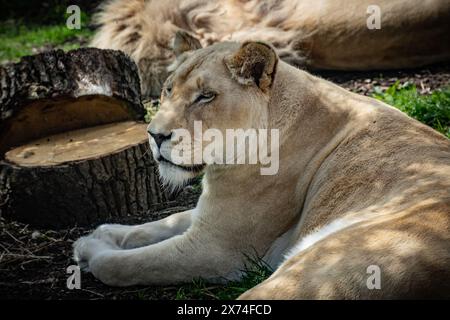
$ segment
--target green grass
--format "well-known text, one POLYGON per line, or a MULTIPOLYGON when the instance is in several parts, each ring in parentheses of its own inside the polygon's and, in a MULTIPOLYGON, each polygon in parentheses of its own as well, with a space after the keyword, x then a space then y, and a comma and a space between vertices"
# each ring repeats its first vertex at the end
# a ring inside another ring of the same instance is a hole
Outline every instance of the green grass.
POLYGON ((450 87, 438 90, 435 91, 428 95, 419 95, 415 86, 407 84, 400 85, 398 81, 384 92, 378 89, 377 88, 374 97, 395 107, 412 117, 433 128, 450 138, 450 87))
POLYGON ((189 284, 180 287, 177 292, 176 297, 177 300, 181 300, 192 299, 196 300, 207 299, 230 300, 236 299, 239 296, 246 291, 252 288, 266 279, 274 272, 261 258, 255 257, 247 257, 248 262, 243 271, 243 276, 241 280, 230 282, 225 285, 213 285, 206 283, 203 279, 198 279, 189 284))
POLYGON ((144 117, 145 122, 150 123, 152 118, 156 114, 159 109, 160 105, 159 100, 155 100, 151 101, 147 101, 143 102, 143 104, 145 108, 147 113, 146 112, 145 119, 144 117))
POLYGON ((11 20, 0 23, 0 63, 11 61, 16 61, 22 56, 34 54, 33 49, 38 49, 47 46, 54 48, 60 48, 64 50, 71 50, 79 47, 79 38, 88 40, 93 33, 87 26, 89 19, 86 15, 82 15, 81 20, 81 29, 68 29, 64 21, 60 24, 48 25, 31 25, 23 24, 18 21, 11 20))

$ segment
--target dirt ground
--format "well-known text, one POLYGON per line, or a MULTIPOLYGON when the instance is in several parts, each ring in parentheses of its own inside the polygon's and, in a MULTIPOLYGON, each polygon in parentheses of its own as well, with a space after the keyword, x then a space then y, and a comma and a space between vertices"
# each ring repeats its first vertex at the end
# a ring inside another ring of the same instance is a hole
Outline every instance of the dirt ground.
MULTIPOLYGON (((72 245, 75 240, 92 230, 96 226, 80 227, 62 230, 50 230, 36 229, 24 224, 0 218, 0 299, 137 299, 169 299, 174 297, 177 291, 177 287, 159 288, 146 288, 140 287, 123 289, 107 287, 97 280, 90 274, 82 273, 81 280, 81 289, 68 290, 66 284, 67 278, 71 275, 66 273, 66 268, 75 263, 72 259, 72 245)), ((110 223, 133 224, 141 224, 146 222, 163 218, 171 214, 193 208, 201 191, 188 185, 175 200, 160 205, 156 205, 143 215, 124 217, 120 221, 111 219, 110 223)))
MULTIPOLYGON (((96 226, 86 227, 75 227, 65 230, 49 230, 35 229, 30 226, 0 218, 0 299, 171 299, 175 298, 178 290, 175 286, 162 288, 153 287, 112 288, 104 285, 89 274, 82 273, 81 284, 82 289, 68 290, 66 284, 67 277, 66 268, 74 263, 71 258, 73 242, 80 236, 85 234, 96 226)), ((450 63, 423 68, 405 71, 374 72, 366 73, 323 72, 319 75, 355 92, 366 95, 373 94, 374 88, 378 86, 385 89, 397 81, 414 83, 422 94, 450 84, 450 63)), ((127 217, 119 221, 108 221, 125 224, 137 224, 159 219, 172 213, 186 210, 195 206, 199 193, 198 189, 189 186, 180 194, 176 200, 165 204, 152 207, 145 215, 127 217)))

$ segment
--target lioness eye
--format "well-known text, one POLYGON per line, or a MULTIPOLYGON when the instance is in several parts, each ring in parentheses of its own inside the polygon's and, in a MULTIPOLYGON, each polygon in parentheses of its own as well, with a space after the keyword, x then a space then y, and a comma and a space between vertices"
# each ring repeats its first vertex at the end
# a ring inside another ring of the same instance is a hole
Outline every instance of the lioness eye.
POLYGON ((165 92, 166 90, 166 95, 169 96, 170 96, 170 95, 172 91, 172 86, 170 85, 166 87, 165 92))
POLYGON ((203 92, 205 93, 201 93, 195 100, 194 103, 207 103, 213 100, 216 96, 216 94, 212 92, 203 92))

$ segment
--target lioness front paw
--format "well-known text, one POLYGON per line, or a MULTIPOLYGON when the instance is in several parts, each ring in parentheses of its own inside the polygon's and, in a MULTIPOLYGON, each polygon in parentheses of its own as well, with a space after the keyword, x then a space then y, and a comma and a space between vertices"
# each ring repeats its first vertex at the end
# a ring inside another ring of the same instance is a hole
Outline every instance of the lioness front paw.
POLYGON ((122 242, 127 233, 129 232, 132 227, 124 225, 116 224, 104 224, 97 227, 93 232, 91 237, 102 240, 119 246, 122 242))
POLYGON ((86 271, 90 271, 89 262, 96 256, 108 250, 116 250, 120 248, 118 246, 110 242, 95 238, 91 235, 79 238, 73 245, 73 258, 75 262, 79 265, 82 270, 86 271))

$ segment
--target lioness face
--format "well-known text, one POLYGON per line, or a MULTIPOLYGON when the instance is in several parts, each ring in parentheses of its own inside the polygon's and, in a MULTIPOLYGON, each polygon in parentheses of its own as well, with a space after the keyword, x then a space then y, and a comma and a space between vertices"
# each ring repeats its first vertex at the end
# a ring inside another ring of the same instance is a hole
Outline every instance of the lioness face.
MULTIPOLYGON (((214 163, 206 162, 202 155, 209 144, 199 141, 201 139, 215 141, 205 133, 209 129, 219 132, 225 137, 227 129, 267 128, 268 111, 267 109, 270 92, 267 80, 262 81, 263 76, 268 77, 265 73, 265 62, 257 61, 258 65, 254 66, 255 70, 247 70, 255 58, 249 54, 259 54, 250 50, 252 45, 263 52, 268 58, 277 57, 272 48, 264 44, 258 43, 248 43, 241 46, 234 43, 221 43, 204 49, 200 49, 185 55, 184 59, 166 81, 161 94, 161 106, 148 128, 150 144, 154 158, 159 164, 160 174, 164 182, 176 187, 184 184, 189 180, 202 173, 206 167, 218 167, 225 168, 224 162, 225 154, 214 154, 214 163), (174 161, 174 155, 180 155, 185 156, 186 162, 174 161), (244 64, 250 59, 249 65, 244 64), (183 131, 183 137, 179 134, 183 131)), ((274 63, 269 61, 275 69, 274 63)), ((275 73, 272 69, 271 76, 275 73)))

